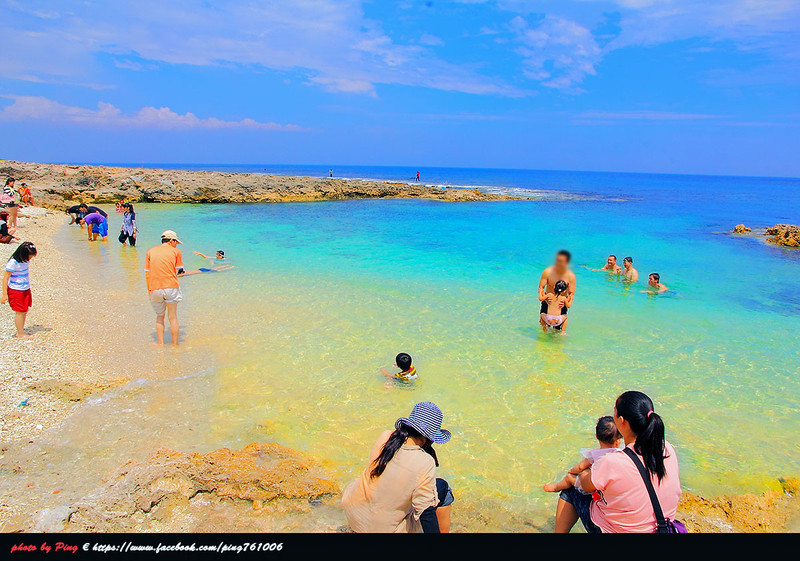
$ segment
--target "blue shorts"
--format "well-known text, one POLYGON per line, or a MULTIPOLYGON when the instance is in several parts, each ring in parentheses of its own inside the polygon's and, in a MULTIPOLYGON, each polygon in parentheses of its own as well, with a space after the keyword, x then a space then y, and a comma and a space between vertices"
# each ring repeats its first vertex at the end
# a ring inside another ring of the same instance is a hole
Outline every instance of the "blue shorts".
POLYGON ((445 507, 451 505, 454 501, 454 496, 450 487, 447 481, 441 478, 436 478, 436 486, 439 503, 438 502, 437 507, 445 507))
POLYGON ((589 533, 602 533, 601 529, 591 520, 590 509, 593 499, 591 494, 586 494, 573 487, 560 492, 560 499, 571 504, 575 509, 588 534, 589 533))
POLYGON ((108 237, 108 222, 109 221, 105 220, 99 224, 92 224, 92 232, 101 236, 102 237, 108 237))

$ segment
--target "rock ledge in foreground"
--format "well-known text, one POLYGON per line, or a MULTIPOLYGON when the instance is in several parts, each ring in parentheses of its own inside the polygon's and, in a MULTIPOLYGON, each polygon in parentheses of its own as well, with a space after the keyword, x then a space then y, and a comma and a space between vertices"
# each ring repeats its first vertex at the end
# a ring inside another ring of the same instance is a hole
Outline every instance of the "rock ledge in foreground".
MULTIPOLYGON (((224 448, 206 454, 178 452, 166 449, 159 450, 144 462, 128 462, 106 477, 103 484, 91 494, 62 512, 63 531, 76 532, 212 532, 281 531, 301 530, 318 531, 335 530, 341 519, 331 506, 341 490, 311 458, 273 443, 252 443, 237 452, 224 448)), ((50 510, 40 513, 40 520, 52 518, 50 510)), ((51 519, 47 521, 50 531, 57 531, 51 519)))

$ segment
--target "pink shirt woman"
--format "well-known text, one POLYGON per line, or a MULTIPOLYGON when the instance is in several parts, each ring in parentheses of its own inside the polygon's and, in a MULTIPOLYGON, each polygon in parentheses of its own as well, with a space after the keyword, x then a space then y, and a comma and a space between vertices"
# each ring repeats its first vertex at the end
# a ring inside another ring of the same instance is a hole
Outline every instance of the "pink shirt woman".
MULTIPOLYGON (((587 470, 580 475, 581 484, 587 495, 574 488, 562 491, 557 506, 555 532, 568 533, 579 518, 589 533, 653 533, 657 530, 656 516, 644 481, 635 463, 625 452, 619 451, 602 456, 587 470)), ((661 417, 654 412, 652 400, 642 392, 628 391, 618 397, 614 409, 614 420, 625 441, 626 447, 634 451, 648 474, 666 519, 674 520, 681 493, 678 460, 675 450, 664 438, 665 430, 661 417)))

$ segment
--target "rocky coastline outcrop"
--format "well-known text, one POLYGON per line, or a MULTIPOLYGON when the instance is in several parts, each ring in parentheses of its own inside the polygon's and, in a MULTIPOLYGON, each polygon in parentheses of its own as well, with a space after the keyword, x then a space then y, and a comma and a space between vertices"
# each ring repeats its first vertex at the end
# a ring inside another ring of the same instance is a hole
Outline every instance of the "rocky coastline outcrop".
POLYGON ((800 248, 800 226, 787 224, 778 224, 766 229, 765 233, 768 242, 786 247, 800 248))
POLYGON ((73 504, 59 506, 39 512, 32 530, 50 532, 244 532, 305 530, 310 531, 336 531, 343 518, 339 512, 331 513, 340 493, 338 485, 313 459, 277 444, 254 442, 237 451, 224 448, 206 454, 177 452, 166 448, 155 452, 145 462, 130 461, 105 477, 101 485, 88 496, 73 504))
POLYGON ((119 167, 30 163, 10 161, 0 161, 0 177, 12 177, 29 185, 36 204, 61 210, 77 202, 96 203, 115 203, 123 199, 132 202, 183 203, 249 203, 321 201, 378 198, 417 198, 457 202, 511 200, 515 198, 471 189, 445 188, 420 184, 328 178, 277 176, 269 174, 197 171, 119 167))
POLYGON ((743 224, 737 224, 732 231, 734 234, 738 234, 756 236, 765 236, 767 242, 778 246, 793 248, 800 248, 800 226, 788 224, 777 224, 771 227, 765 228, 756 228, 755 231, 749 227, 743 224))

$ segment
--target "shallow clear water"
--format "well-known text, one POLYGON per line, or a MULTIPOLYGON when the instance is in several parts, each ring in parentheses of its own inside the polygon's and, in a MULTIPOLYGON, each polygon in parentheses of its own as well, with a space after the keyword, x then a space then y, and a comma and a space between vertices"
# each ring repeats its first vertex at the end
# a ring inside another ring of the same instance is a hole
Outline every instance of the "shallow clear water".
MULTIPOLYGON (((124 389, 81 413, 80 431, 92 433, 95 450, 114 449, 109 465, 120 456, 120 432, 136 451, 164 443, 180 449, 204 450, 272 439, 317 456, 345 484, 362 469, 374 439, 417 401, 432 400, 442 407, 453 441, 439 448, 442 474, 449 479, 466 510, 485 513, 488 529, 546 527, 554 500, 539 489, 576 460, 579 447, 591 446, 594 419, 611 411, 615 396, 625 389, 641 389, 653 398, 679 454, 685 489, 707 493, 752 490, 771 478, 800 474, 800 252, 770 247, 755 238, 739 238, 722 233, 741 221, 755 227, 799 218, 800 181, 727 178, 531 172, 523 186, 602 194, 605 199, 553 202, 449 203, 408 200, 376 200, 295 204, 137 206, 141 249, 118 248, 113 237, 95 262, 107 283, 135 295, 144 290, 140 270, 145 250, 165 227, 178 231, 188 266, 204 264, 190 252, 223 249, 237 269, 183 279, 186 353, 213 352, 214 362, 197 377, 124 389), (540 273, 561 247, 572 250, 578 285, 567 338, 539 333, 536 288, 540 273), (400 350, 411 353, 421 380, 411 388, 386 388, 379 372, 400 350), (632 256, 643 280, 632 288, 585 266, 600 267, 610 252, 632 256), (640 293, 653 270, 674 292, 656 297, 640 293), (92 424, 103 424, 108 436, 91 432, 92 424)), ((85 252, 74 231, 63 240, 66 251, 85 252)), ((145 296, 130 304, 150 320, 145 296)), ((477 176, 473 184, 502 184, 496 178, 477 176)), ((468 519, 465 527, 479 530, 483 523, 468 519)), ((120 217, 112 216, 112 233, 120 217)))

